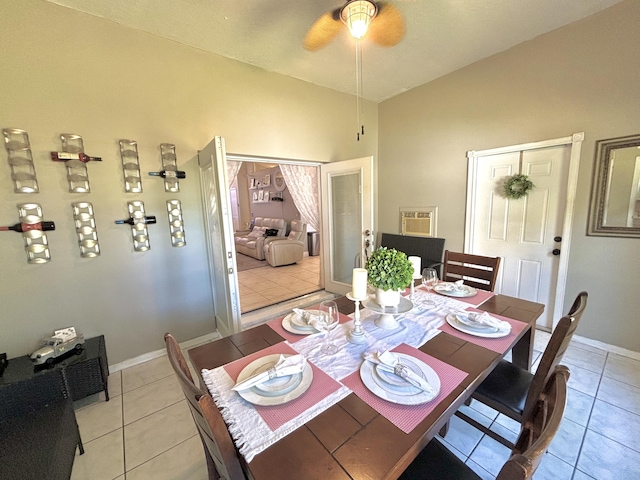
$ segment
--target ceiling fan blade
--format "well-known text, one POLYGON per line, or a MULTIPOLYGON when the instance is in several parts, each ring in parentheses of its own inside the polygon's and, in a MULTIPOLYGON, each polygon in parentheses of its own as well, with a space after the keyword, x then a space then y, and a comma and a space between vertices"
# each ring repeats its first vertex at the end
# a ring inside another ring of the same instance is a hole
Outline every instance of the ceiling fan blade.
POLYGON ((401 12, 396 7, 389 3, 383 2, 378 2, 378 12, 376 16, 372 21, 370 25, 366 37, 378 45, 386 47, 390 47, 399 43, 403 38, 406 32, 405 23, 401 12))
POLYGON ((331 12, 328 12, 321 16, 312 26, 306 34, 303 44, 306 50, 314 51, 323 47, 332 41, 344 26, 339 17, 340 8, 331 12))

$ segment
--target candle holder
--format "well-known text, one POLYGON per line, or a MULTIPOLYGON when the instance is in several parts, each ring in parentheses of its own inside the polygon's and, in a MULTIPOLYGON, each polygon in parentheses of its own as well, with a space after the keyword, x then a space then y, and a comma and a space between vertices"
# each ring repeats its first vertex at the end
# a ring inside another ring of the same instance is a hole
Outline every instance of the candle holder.
POLYGON ((360 321, 360 311, 359 306, 360 302, 367 298, 356 298, 352 296, 352 291, 346 294, 347 298, 355 302, 354 323, 354 327, 349 333, 347 338, 350 343, 357 344, 361 344, 366 343, 366 339, 365 334, 360 321))
POLYGON ((413 303, 414 298, 415 288, 415 280, 420 279, 422 275, 418 275, 414 274, 412 278, 412 281, 410 285, 410 298, 413 303))

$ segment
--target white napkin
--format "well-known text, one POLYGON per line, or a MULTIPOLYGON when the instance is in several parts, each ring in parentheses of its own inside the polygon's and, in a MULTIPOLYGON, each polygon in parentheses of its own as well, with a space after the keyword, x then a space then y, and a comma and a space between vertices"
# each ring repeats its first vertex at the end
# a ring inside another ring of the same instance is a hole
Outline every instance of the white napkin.
POLYGON ((378 365, 386 371, 389 371, 396 374, 400 378, 430 394, 436 394, 434 389, 426 380, 415 374, 408 366, 396 372, 396 364, 401 363, 399 360, 391 351, 386 351, 382 353, 376 352, 365 352, 364 356, 365 360, 370 361, 378 365))
POLYGON ((439 290, 448 291, 446 292, 456 291, 460 291, 464 290, 463 280, 459 280, 453 283, 451 282, 446 282, 438 283, 437 286, 439 290))
POLYGON ((320 316, 316 314, 313 314, 309 312, 302 309, 297 308, 293 308, 293 312, 300 316, 308 325, 313 326, 320 318, 320 316))
POLYGON ((268 370, 255 375, 235 384, 231 389, 237 391, 245 390, 273 378, 296 374, 302 372, 306 365, 306 360, 302 355, 298 354, 287 357, 280 355, 280 357, 274 366, 268 370))
POLYGON ((511 330, 511 324, 505 321, 493 317, 486 312, 479 314, 479 313, 464 311, 459 311, 454 313, 460 318, 462 322, 472 326, 487 326, 496 328, 500 330, 511 330))

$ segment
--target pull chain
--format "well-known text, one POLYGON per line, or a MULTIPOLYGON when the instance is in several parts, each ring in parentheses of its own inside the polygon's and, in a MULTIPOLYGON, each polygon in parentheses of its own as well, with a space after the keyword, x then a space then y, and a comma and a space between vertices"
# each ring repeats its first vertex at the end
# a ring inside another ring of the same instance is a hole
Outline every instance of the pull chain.
POLYGON ((360 40, 356 39, 355 43, 356 63, 356 112, 357 134, 357 140, 359 141, 361 135, 364 135, 363 114, 363 89, 362 66, 362 50, 360 40))

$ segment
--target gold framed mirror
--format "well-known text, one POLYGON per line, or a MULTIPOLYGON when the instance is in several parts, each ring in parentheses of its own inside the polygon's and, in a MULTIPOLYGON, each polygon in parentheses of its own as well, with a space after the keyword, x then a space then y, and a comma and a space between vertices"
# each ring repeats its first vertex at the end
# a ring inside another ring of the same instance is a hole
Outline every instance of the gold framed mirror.
POLYGON ((593 174, 587 234, 591 236, 640 237, 640 134, 596 141, 594 170, 593 174))

